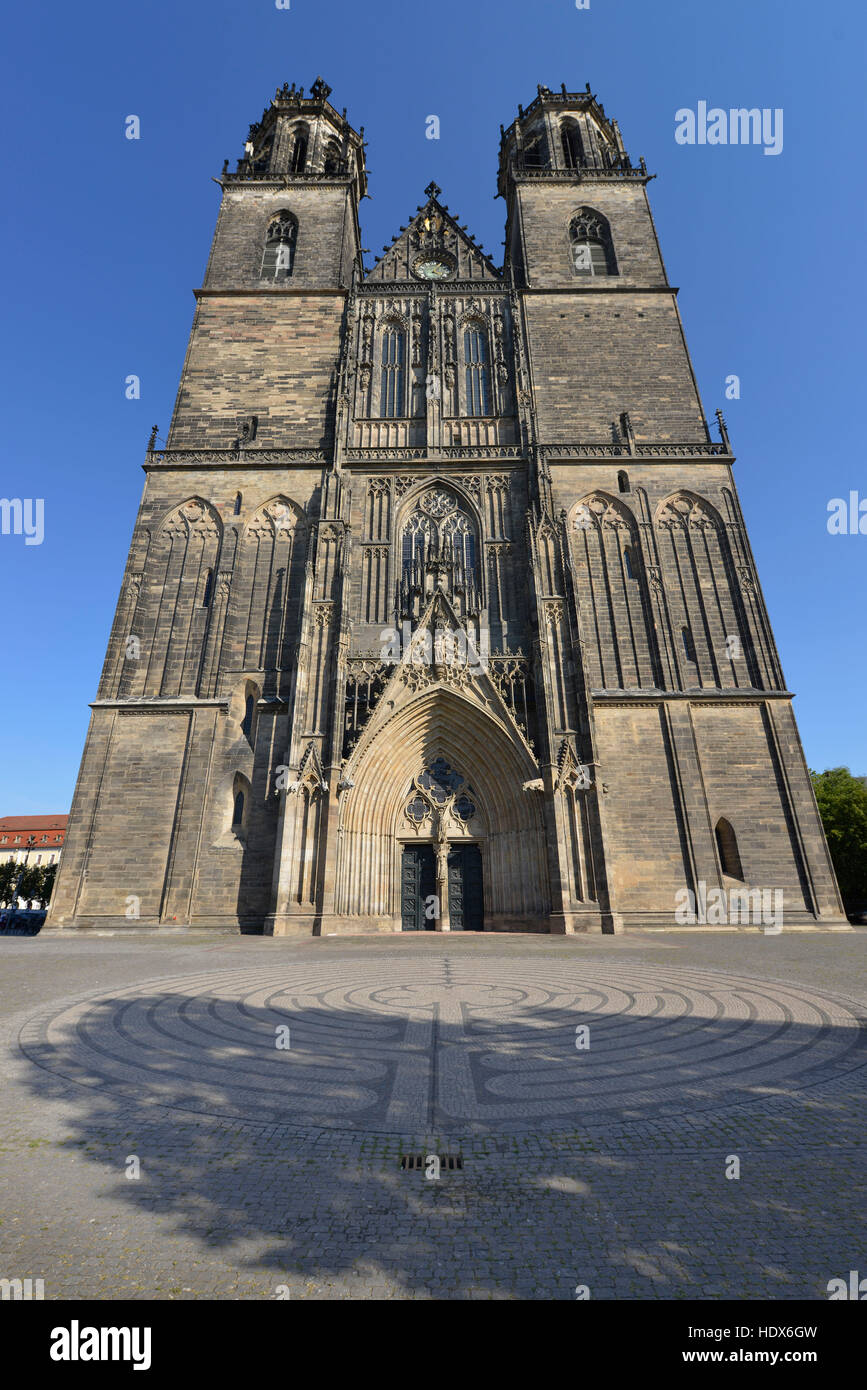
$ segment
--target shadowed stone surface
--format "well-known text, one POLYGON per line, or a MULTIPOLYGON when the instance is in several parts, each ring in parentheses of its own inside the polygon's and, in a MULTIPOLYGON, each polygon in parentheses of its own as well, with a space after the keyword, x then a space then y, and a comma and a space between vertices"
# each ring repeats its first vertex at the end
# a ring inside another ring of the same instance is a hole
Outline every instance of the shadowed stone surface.
POLYGON ((815 1086, 864 1064, 866 1037, 850 1004, 804 988, 709 971, 613 965, 603 969, 529 962, 493 964, 444 956, 437 962, 411 960, 391 963, 386 986, 380 962, 354 962, 337 968, 334 983, 320 967, 231 970, 158 980, 42 1012, 22 1027, 19 1045, 33 1063, 70 1080, 135 1100, 144 1093, 166 1108, 272 1124, 294 1124, 388 1133, 580 1128, 623 1120, 694 1114, 770 1096, 776 1088, 815 1086), (288 1048, 276 1046, 281 1029, 289 1026, 288 1048), (576 1047, 581 1026, 590 1046, 576 1047))
POLYGON ((46 1298, 270 1299, 285 1285, 293 1298, 573 1299, 580 1283, 597 1299, 826 1299, 828 1280, 862 1268, 867 1241, 864 1124, 867 1084, 860 999, 866 936, 685 935, 561 941, 540 937, 287 942, 187 933, 149 937, 11 939, 2 943, 0 1029, 4 1082, 0 1097, 0 1276, 44 1279, 46 1298), (461 1152, 464 1168, 434 1181, 399 1169, 402 1152, 461 1152), (590 1026, 590 1051, 574 1049, 578 1023, 590 1026), (292 1048, 278 1052, 275 1029, 288 1023, 292 1048), (740 1159, 740 1180, 725 1178, 733 1154, 740 1159), (140 1162, 140 1179, 127 1179, 129 1156, 140 1162))

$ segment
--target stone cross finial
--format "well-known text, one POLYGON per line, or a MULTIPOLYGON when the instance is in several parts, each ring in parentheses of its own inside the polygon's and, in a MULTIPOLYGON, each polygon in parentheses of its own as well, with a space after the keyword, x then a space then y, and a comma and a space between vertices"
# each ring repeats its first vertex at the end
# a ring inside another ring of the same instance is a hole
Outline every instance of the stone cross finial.
POLYGON ((433 181, 425 188, 425 194, 430 198, 437 198, 443 190, 433 181))

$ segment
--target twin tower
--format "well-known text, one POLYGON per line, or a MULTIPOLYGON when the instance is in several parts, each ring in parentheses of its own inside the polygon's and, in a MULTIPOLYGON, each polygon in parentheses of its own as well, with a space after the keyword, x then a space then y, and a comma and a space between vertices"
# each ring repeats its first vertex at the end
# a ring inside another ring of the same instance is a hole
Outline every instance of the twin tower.
POLYGON ((734 486, 726 425, 710 435, 647 201, 647 175, 594 95, 543 88, 501 136, 498 188, 507 205, 504 266, 495 265, 430 185, 424 202, 371 269, 364 267, 357 214, 367 186, 363 141, 318 78, 310 90, 281 87, 250 134, 235 172, 223 167, 221 206, 165 448, 148 447, 145 487, 89 731, 49 926, 202 925, 276 934, 430 930, 571 932, 673 927, 682 901, 733 903, 742 924, 769 889, 783 892, 784 926, 844 926, 843 912, 734 486))

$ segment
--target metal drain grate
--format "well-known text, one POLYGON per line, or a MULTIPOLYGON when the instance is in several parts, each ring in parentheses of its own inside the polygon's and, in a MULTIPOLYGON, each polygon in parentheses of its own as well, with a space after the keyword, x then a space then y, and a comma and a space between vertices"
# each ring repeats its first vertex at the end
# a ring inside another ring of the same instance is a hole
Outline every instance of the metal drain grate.
POLYGON ((448 1154, 430 1155, 422 1153, 402 1154, 400 1161, 400 1167, 402 1171, 426 1170, 429 1157, 438 1157, 440 1165, 440 1171, 463 1171, 462 1155, 448 1154))

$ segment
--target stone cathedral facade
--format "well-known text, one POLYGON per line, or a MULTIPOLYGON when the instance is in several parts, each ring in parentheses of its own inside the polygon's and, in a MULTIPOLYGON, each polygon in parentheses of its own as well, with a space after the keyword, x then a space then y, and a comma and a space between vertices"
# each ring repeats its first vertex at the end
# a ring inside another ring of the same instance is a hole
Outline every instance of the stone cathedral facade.
POLYGON ((842 909, 732 477, 732 456, 722 415, 711 437, 648 206, 646 165, 631 162, 618 129, 593 94, 544 89, 501 135, 498 188, 506 207, 505 264, 497 267, 429 185, 424 202, 370 270, 363 267, 358 210, 367 188, 364 142, 318 78, 309 93, 283 86, 252 129, 237 171, 222 170, 222 202, 165 448, 148 447, 145 488, 89 731, 49 926, 190 924, 278 934, 432 930, 579 932, 674 926, 678 892, 782 890, 787 926, 843 926, 842 909))

